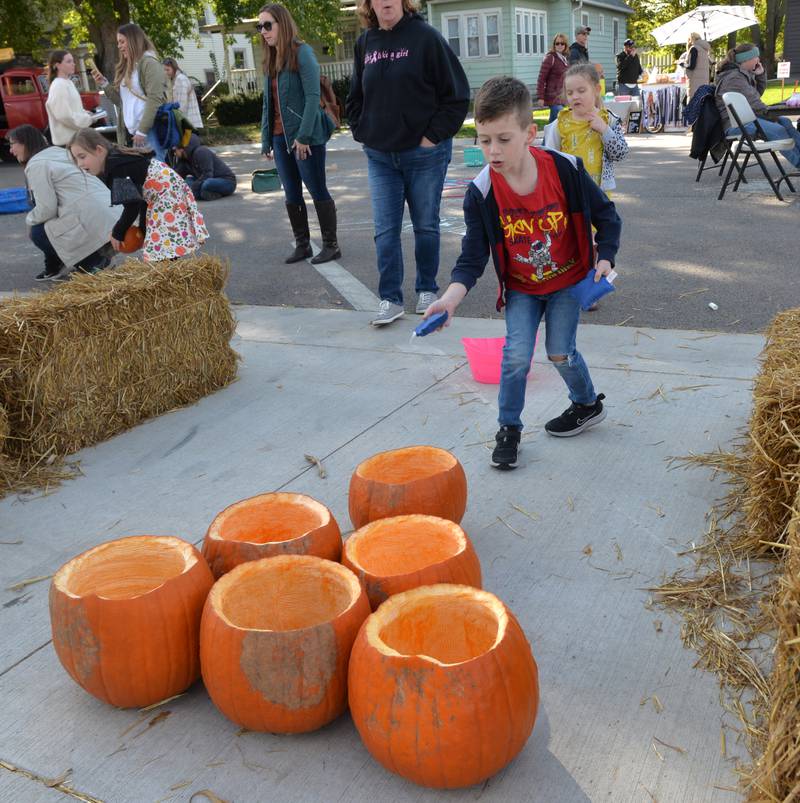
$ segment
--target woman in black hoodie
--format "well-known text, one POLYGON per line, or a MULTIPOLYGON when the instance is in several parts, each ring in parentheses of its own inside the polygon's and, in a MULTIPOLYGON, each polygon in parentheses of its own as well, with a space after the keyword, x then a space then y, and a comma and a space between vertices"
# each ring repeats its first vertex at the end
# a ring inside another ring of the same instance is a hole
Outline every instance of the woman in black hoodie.
POLYGON ((379 279, 380 306, 371 324, 378 326, 390 323, 403 315, 403 261, 400 237, 404 207, 407 202, 415 235, 417 313, 422 314, 436 298, 439 260, 439 209, 444 180, 452 151, 452 138, 461 127, 468 109, 470 93, 468 81, 458 59, 440 33, 418 15, 412 0, 359 0, 359 13, 367 27, 356 43, 353 75, 346 106, 353 137, 362 144, 367 157, 370 191, 372 200, 379 279))

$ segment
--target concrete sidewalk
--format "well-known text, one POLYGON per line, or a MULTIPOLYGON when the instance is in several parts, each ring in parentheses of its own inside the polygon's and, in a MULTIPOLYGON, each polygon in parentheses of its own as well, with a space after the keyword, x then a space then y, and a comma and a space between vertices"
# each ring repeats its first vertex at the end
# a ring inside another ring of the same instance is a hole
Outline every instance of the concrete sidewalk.
MULTIPOLYGON (((645 606, 649 588, 685 562, 677 553, 704 530, 704 515, 725 488, 702 471, 669 470, 666 458, 727 446, 747 420, 762 337, 583 325, 578 338, 598 388, 607 395, 608 420, 578 439, 546 438, 541 425, 567 405, 562 379, 539 353, 529 383, 522 467, 513 472, 495 472, 488 463, 496 422, 496 387, 473 382, 458 338, 502 336, 503 321, 458 318, 445 333, 410 344, 411 317, 379 331, 368 327, 369 314, 339 310, 236 307, 239 323, 235 346, 242 356, 239 381, 193 406, 162 416, 79 454, 82 475, 47 495, 8 497, 0 503, 3 604, 0 655, 0 759, 49 779, 73 769, 68 783, 78 792, 108 801, 185 801, 204 788, 229 801, 396 801, 477 800, 576 803, 580 801, 730 801, 736 780, 731 762, 720 756, 721 709, 716 677, 692 668, 696 658, 680 645, 679 622, 645 606), (482 787, 447 794, 418 788, 386 772, 368 756, 347 714, 317 733, 293 737, 241 732, 214 708, 201 684, 157 711, 117 710, 92 699, 62 670, 49 640, 48 583, 40 582, 15 593, 6 589, 24 579, 51 574, 80 551, 109 539, 139 533, 172 533, 199 544, 212 517, 232 501, 260 492, 284 489, 309 493, 329 506, 346 533, 348 481, 357 462, 376 452, 419 442, 450 448, 464 465, 470 488, 463 526, 474 542, 483 567, 485 588, 500 596, 520 618, 540 668, 541 704, 534 734, 517 760, 482 787), (329 475, 323 480, 303 455, 320 457, 329 475)), ((0 801, 49 801, 64 798, 42 783, 0 768, 0 801)), ((733 733, 727 739, 729 754, 738 750, 733 733)))

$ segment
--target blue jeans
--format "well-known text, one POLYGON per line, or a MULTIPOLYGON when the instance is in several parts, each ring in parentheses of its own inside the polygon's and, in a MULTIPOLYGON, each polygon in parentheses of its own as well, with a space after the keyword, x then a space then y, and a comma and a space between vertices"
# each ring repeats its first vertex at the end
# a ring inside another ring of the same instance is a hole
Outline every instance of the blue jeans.
POLYGON ((632 97, 641 97, 641 90, 638 85, 630 87, 625 84, 618 83, 616 88, 614 92, 615 96, 622 95, 629 95, 632 97))
POLYGON ((550 107, 550 114, 548 122, 552 122, 557 119, 559 112, 564 108, 564 104, 555 104, 550 107))
MULTIPOLYGON (((53 274, 58 272, 63 268, 64 264, 52 245, 46 233, 44 223, 30 226, 30 238, 36 247, 43 252, 45 259, 45 269, 47 273, 53 274)), ((101 248, 89 254, 77 263, 77 267, 94 268, 104 263, 108 264, 101 248)))
POLYGON ((588 369, 582 356, 576 349, 576 334, 580 310, 578 302, 570 294, 568 287, 545 295, 533 295, 511 290, 507 291, 505 312, 506 326, 506 342, 503 352, 499 398, 499 425, 522 427, 521 414, 524 406, 527 378, 531 363, 537 331, 543 315, 546 323, 546 350, 549 357, 567 357, 562 361, 553 363, 568 387, 570 401, 588 406, 596 401, 596 395, 588 369))
POLYGON ((273 136, 273 154, 280 179, 284 189, 286 203, 299 205, 303 203, 303 194, 302 187, 304 183, 314 201, 332 200, 326 184, 325 162, 326 158, 326 148, 324 144, 311 146, 311 154, 303 160, 297 158, 296 151, 287 152, 287 143, 284 134, 273 136))
MULTIPOLYGON (((779 117, 776 123, 759 117, 758 120, 768 140, 776 140, 790 138, 794 140, 795 144, 791 150, 781 151, 782 155, 795 167, 800 167, 800 132, 794 127, 789 119, 785 117, 779 117)), ((749 123, 745 125, 745 129, 752 137, 756 132, 755 123, 749 123)), ((734 127, 727 130, 726 134, 735 135, 740 135, 742 130, 738 127, 734 127)))
POLYGON ((154 127, 146 134, 147 144, 155 153, 155 157, 160 161, 165 162, 166 158, 166 150, 160 146, 154 127))
POLYGON ((218 178, 214 177, 206 179, 201 182, 192 175, 187 175, 185 181, 190 188, 197 199, 204 200, 208 200, 205 193, 215 193, 221 196, 228 196, 233 194, 236 188, 236 183, 234 179, 226 178, 218 178))
POLYGON ((402 305, 403 301, 402 285, 404 272, 401 239, 404 205, 408 204, 414 234, 416 271, 416 293, 438 291, 436 280, 439 264, 440 227, 439 212, 445 176, 452 152, 452 139, 446 139, 431 147, 420 146, 399 152, 385 152, 363 146, 368 162, 368 178, 373 209, 374 231, 379 277, 379 299, 402 305))

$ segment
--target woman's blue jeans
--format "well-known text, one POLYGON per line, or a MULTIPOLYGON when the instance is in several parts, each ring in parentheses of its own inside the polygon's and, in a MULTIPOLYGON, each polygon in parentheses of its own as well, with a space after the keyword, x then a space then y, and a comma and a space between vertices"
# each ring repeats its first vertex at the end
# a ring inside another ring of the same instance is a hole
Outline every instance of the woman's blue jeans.
POLYGON ((444 181, 452 152, 452 139, 446 139, 431 147, 418 146, 404 151, 386 152, 363 146, 368 162, 368 178, 373 210, 374 231, 379 277, 379 298, 400 305, 404 304, 402 287, 404 271, 401 236, 404 207, 407 202, 414 232, 416 271, 415 289, 417 293, 439 291, 436 279, 439 266, 440 227, 439 210, 444 181))
MULTIPOLYGON (((795 144, 791 150, 781 151, 782 155, 795 167, 800 167, 800 134, 787 117, 779 117, 775 122, 758 117, 758 121, 768 140, 777 140, 790 138, 794 140, 795 144)), ((756 128, 754 123, 745 124, 745 130, 752 136, 756 134, 756 128)), ((742 130, 738 127, 734 127, 727 130, 726 134, 735 135, 740 135, 742 130)))
POLYGON ((154 127, 146 134, 147 144, 155 153, 155 158, 160 161, 165 162, 166 160, 166 150, 160 144, 154 127))
POLYGON ((550 107, 550 114, 548 122, 552 122, 557 119, 559 112, 564 108, 564 104, 555 104, 550 107))
POLYGON ((526 387, 538 328, 543 316, 546 324, 546 351, 549 357, 566 357, 563 361, 553 363, 568 387, 570 401, 588 406, 596 401, 596 394, 586 363, 576 348, 576 335, 580 310, 578 301, 573 298, 568 287, 545 295, 533 295, 511 290, 507 291, 505 312, 506 326, 506 342, 503 351, 499 399, 499 426, 522 427, 521 414, 524 406, 526 387))
POLYGON ((325 162, 326 158, 326 148, 324 144, 311 146, 311 154, 304 160, 297 158, 295 150, 287 151, 287 142, 284 134, 273 136, 273 154, 280 179, 284 189, 286 203, 298 205, 303 204, 303 183, 315 201, 332 200, 326 184, 325 162))

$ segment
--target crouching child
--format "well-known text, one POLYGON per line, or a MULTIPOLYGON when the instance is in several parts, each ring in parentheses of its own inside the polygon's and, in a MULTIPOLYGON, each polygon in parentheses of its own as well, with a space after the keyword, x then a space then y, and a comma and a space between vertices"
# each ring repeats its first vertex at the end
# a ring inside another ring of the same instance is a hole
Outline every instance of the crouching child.
POLYGON ((426 317, 447 310, 449 325, 459 304, 483 273, 491 254, 499 282, 497 309, 505 307, 506 333, 499 394, 499 428, 491 461, 495 467, 509 469, 517 465, 527 379, 540 320, 546 319, 546 352, 567 386, 571 404, 561 415, 544 424, 548 435, 571 438, 604 419, 603 394, 596 393, 587 365, 575 345, 580 306, 569 290, 595 267, 597 281, 612 271, 621 233, 621 221, 612 202, 592 180, 577 157, 531 146, 538 130, 531 117, 532 106, 529 91, 519 80, 504 76, 491 79, 482 86, 475 99, 475 117, 478 136, 487 164, 469 186, 463 203, 466 231, 448 290, 426 311, 426 317))

